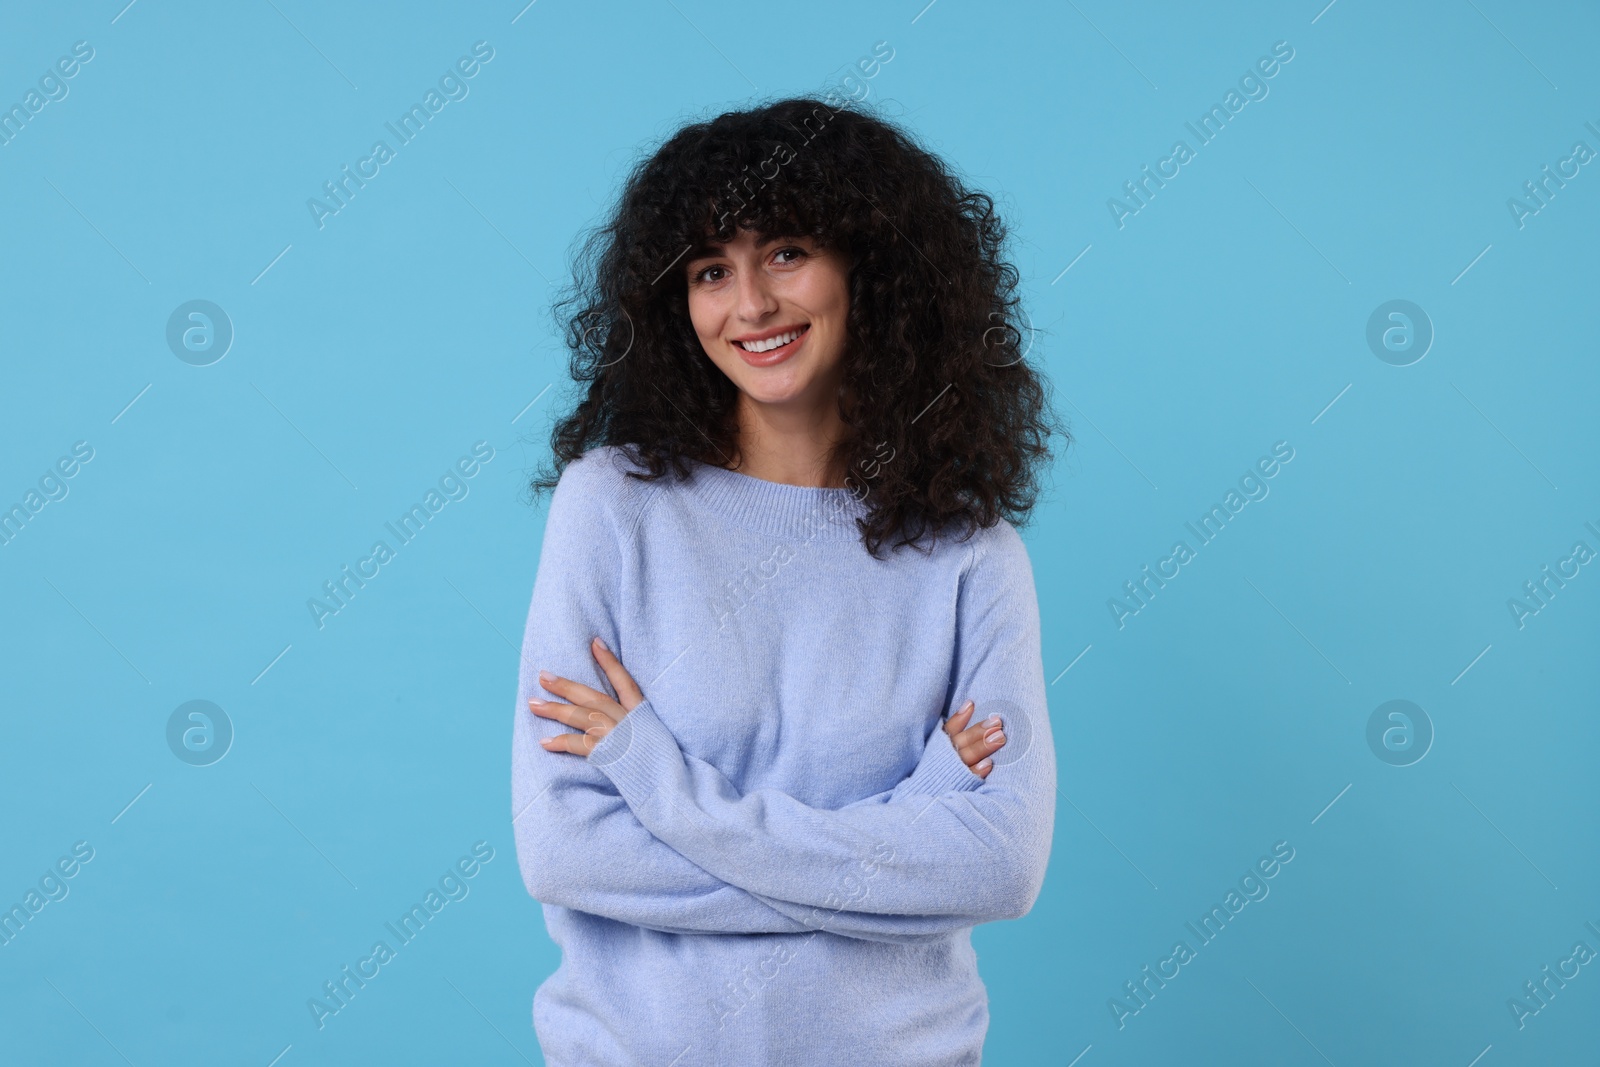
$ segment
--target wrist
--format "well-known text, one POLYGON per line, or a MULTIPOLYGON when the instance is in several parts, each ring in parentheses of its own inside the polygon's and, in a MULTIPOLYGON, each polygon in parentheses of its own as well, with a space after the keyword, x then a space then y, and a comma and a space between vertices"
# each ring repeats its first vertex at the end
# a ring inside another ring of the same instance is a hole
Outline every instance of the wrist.
POLYGON ((953 741, 940 723, 928 739, 922 759, 900 789, 901 794, 919 794, 936 795, 953 791, 967 791, 979 788, 985 782, 965 764, 956 750, 953 741))

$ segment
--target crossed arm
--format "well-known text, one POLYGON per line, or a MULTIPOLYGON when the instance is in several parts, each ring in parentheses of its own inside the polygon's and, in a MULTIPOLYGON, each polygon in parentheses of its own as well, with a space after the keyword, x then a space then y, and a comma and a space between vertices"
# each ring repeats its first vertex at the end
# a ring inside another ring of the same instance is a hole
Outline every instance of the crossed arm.
POLYGON ((965 766, 948 738, 933 730, 917 767, 897 788, 836 810, 814 809, 774 789, 740 794, 715 767, 683 752, 629 677, 626 710, 605 695, 601 671, 587 645, 593 635, 617 646, 613 605, 618 543, 601 510, 578 506, 557 487, 525 634, 513 750, 513 820, 520 865, 528 891, 539 900, 665 932, 792 933, 819 930, 876 940, 917 940, 1028 910, 1042 881, 1054 811, 1054 761, 1038 657, 1037 608, 1021 540, 971 567, 959 606, 974 622, 957 649, 956 693, 1008 701, 1028 718, 1026 751, 980 778, 965 766), (533 716, 526 708, 540 693, 537 669, 546 668, 586 700, 610 701, 618 716, 585 758, 540 738, 574 736, 555 718, 533 716))
MULTIPOLYGON (((534 898, 655 930, 676 933, 795 933, 818 930, 884 941, 918 940, 971 924, 936 915, 878 915, 855 910, 853 906, 897 855, 889 842, 861 839, 852 846, 849 863, 835 864, 838 876, 825 892, 807 900, 750 891, 739 875, 713 874, 648 828, 604 773, 603 754, 592 760, 558 752, 538 751, 537 735, 560 736, 561 728, 550 720, 536 718, 523 706, 516 728, 514 786, 514 829, 524 882, 534 898)), ((851 804, 841 813, 890 804, 932 804, 936 795, 977 788, 983 781, 968 770, 943 732, 934 730, 916 769, 894 789, 851 804)), ((670 747, 701 780, 727 782, 713 766, 680 752, 674 739, 670 747)), ((671 738, 647 704, 640 703, 629 732, 650 716, 659 737, 671 738)), ((613 750, 624 735, 610 737, 613 750)))

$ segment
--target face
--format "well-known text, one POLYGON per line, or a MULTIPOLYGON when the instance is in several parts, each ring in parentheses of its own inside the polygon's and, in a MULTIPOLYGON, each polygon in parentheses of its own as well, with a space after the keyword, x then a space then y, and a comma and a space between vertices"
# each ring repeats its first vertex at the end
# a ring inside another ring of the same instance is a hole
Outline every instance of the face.
POLYGON ((760 238, 741 228, 729 244, 700 249, 688 263, 688 304, 692 322, 705 353, 742 392, 741 402, 802 408, 835 405, 847 338, 848 266, 837 249, 821 249, 810 238, 760 238))

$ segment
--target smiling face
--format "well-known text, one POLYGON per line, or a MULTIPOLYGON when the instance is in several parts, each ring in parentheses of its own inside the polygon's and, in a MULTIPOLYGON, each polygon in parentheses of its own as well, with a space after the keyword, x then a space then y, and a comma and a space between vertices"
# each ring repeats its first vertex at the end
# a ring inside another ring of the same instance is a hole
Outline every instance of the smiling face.
POLYGON ((741 228, 727 245, 711 244, 695 251, 687 264, 689 314, 704 352, 741 391, 740 404, 775 405, 796 411, 815 409, 826 419, 837 419, 837 387, 842 378, 849 306, 848 265, 839 250, 821 248, 809 238, 761 237, 741 228))

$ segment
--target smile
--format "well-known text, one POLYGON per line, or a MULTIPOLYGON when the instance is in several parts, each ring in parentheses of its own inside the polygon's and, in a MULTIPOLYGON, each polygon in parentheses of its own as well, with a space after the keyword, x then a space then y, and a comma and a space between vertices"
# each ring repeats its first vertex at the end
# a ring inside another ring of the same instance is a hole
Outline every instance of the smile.
POLYGON ((787 328, 758 339, 745 339, 735 340, 734 343, 747 352, 759 354, 771 351, 793 342, 809 329, 809 323, 801 326, 787 328))

